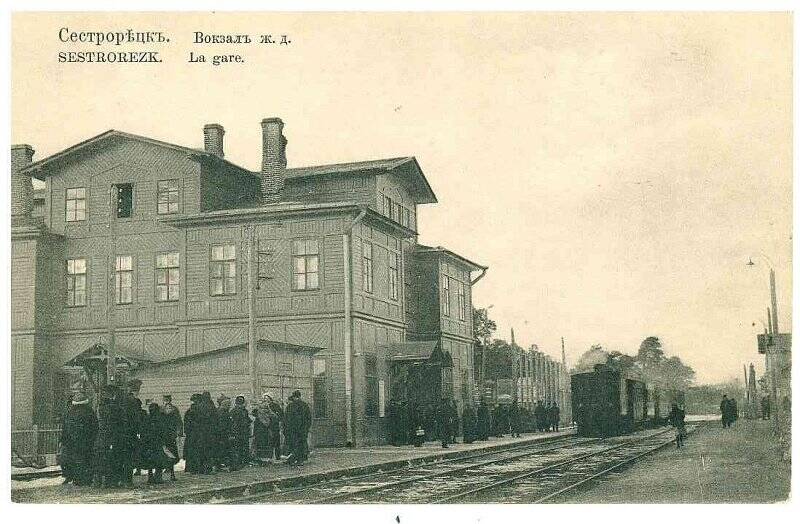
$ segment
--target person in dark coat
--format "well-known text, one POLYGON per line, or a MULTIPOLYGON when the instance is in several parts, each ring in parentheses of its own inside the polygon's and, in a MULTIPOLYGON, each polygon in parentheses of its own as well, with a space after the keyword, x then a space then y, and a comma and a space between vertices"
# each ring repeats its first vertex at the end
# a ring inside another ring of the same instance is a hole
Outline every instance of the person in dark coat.
POLYGON ((452 440, 451 433, 452 425, 450 412, 451 412, 449 399, 443 398, 440 402, 439 406, 436 412, 436 420, 437 434, 441 442, 441 448, 448 448, 452 440))
POLYGON ((685 411, 678 406, 677 403, 673 403, 668 418, 669 422, 675 429, 677 449, 682 447, 686 436, 685 423, 685 411))
POLYGON ((492 419, 494 423, 492 430, 493 436, 498 437, 503 437, 507 430, 507 422, 506 409, 504 405, 500 404, 495 409, 493 414, 492 419))
POLYGON ((231 403, 230 398, 223 394, 218 397, 217 402, 215 430, 214 432, 216 445, 215 462, 214 466, 219 470, 226 466, 230 469, 232 462, 232 443, 233 439, 232 426, 232 421, 230 413, 231 403))
POLYGON ((106 385, 101 392, 98 413, 98 431, 95 439, 94 454, 94 484, 98 487, 111 487, 118 486, 122 479, 122 460, 121 455, 125 438, 124 429, 126 418, 122 403, 122 392, 115 385, 106 385))
POLYGON ((408 401, 402 400, 398 406, 398 439, 400 445, 412 444, 411 435, 410 407, 408 401))
POLYGON ((723 396, 720 406, 722 426, 725 428, 729 427, 731 423, 731 411, 730 402, 726 395, 723 396))
POLYGON ((148 414, 142 424, 140 432, 141 448, 141 468, 148 471, 148 484, 159 484, 163 482, 162 477, 163 471, 175 465, 175 460, 167 455, 165 451, 169 442, 170 430, 167 419, 157 403, 151 403, 148 407, 148 414))
POLYGON ((409 406, 408 413, 408 433, 407 435, 408 441, 414 445, 414 447, 421 447, 426 439, 425 420, 420 405, 413 401, 409 406))
POLYGON ((206 399, 196 393, 191 396, 191 405, 184 415, 184 429, 186 436, 184 448, 184 456, 186 463, 185 472, 204 474, 210 473, 210 467, 211 463, 210 450, 213 444, 213 431, 214 421, 208 408, 206 399))
POLYGON ((538 432, 544 431, 545 409, 541 400, 537 402, 534 411, 534 415, 536 430, 538 432))
POLYGON ((466 444, 470 444, 474 442, 476 438, 476 415, 471 403, 465 401, 465 403, 462 415, 463 435, 463 442, 466 444))
POLYGON ((454 399, 450 399, 449 408, 450 428, 451 442, 456 445, 457 441, 457 435, 461 432, 459 431, 460 425, 460 420, 457 403, 454 399))
POLYGON ((483 399, 482 399, 477 410, 477 436, 479 440, 486 441, 489 437, 491 425, 491 419, 488 407, 483 399))
POLYGON ((509 420, 510 431, 512 438, 516 438, 520 437, 521 416, 519 407, 516 400, 514 400, 509 408, 508 414, 509 420))
POLYGON ((309 406, 301 398, 301 392, 298 389, 291 394, 286 410, 286 418, 287 440, 290 444, 290 456, 286 463, 298 465, 302 465, 308 457, 308 434, 310 430, 312 418, 309 406))
POLYGON ((120 461, 120 478, 122 486, 133 487, 133 472, 140 461, 140 431, 143 419, 142 403, 138 396, 142 382, 138 379, 133 379, 128 382, 126 392, 122 399, 121 406, 123 414, 123 421, 122 425, 123 439, 120 448, 118 457, 120 461))
POLYGON ((399 407, 397 402, 393 399, 391 399, 388 404, 386 410, 386 418, 388 438, 388 443, 394 446, 399 446, 399 407))
POLYGON ((251 426, 252 421, 247 411, 245 397, 239 394, 235 400, 233 409, 231 411, 234 457, 232 462, 231 470, 237 470, 249 464, 251 458, 250 449, 251 426))
POLYGON ((273 455, 275 460, 281 460, 282 456, 282 437, 281 432, 285 422, 285 413, 282 404, 274 399, 269 395, 267 395, 268 403, 270 408, 274 415, 273 421, 274 423, 270 425, 270 440, 273 450, 273 455))
POLYGON ((77 486, 91 484, 93 472, 92 468, 94 444, 98 431, 98 420, 91 406, 89 399, 83 392, 76 393, 64 418, 60 440, 62 448, 61 453, 61 468, 66 482, 72 482, 77 486))
POLYGON ((558 405, 554 401, 552 408, 552 413, 551 417, 552 427, 553 431, 559 431, 560 423, 560 409, 558 405))
MULTIPOLYGON (((163 395, 163 405, 161 409, 162 413, 165 418, 165 424, 167 429, 166 440, 167 440, 166 447, 169 452, 174 458, 174 463, 176 463, 180 460, 177 439, 183 435, 183 423, 180 412, 172 403, 172 399, 171 395, 163 395)), ((171 480, 175 481, 174 464, 168 468, 171 480)))

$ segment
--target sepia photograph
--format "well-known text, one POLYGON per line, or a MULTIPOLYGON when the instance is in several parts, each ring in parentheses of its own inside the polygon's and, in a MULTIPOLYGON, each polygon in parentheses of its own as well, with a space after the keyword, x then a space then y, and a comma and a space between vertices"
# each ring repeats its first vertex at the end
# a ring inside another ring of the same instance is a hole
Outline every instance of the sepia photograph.
MULTIPOLYGON (((243 505, 597 505, 767 504, 788 507, 791 498, 793 266, 793 12, 371 11, 27 11, 21 6, 9 14, 9 170, 5 360, 8 389, 9 487, 5 497, 17 510, 54 504, 243 505)), ((506 522, 529 520, 525 510, 506 522)))

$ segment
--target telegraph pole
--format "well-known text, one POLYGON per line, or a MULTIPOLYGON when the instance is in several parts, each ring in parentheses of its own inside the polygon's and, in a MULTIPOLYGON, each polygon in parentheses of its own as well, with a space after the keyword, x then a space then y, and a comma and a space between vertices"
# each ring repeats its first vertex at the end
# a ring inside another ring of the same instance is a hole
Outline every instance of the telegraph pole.
POLYGON ((251 402, 256 402, 258 391, 258 382, 256 366, 256 343, 255 316, 255 282, 256 282, 254 261, 255 251, 255 230, 254 225, 246 225, 245 229, 247 236, 247 258, 248 262, 247 269, 248 329, 248 353, 249 371, 251 386, 251 402))

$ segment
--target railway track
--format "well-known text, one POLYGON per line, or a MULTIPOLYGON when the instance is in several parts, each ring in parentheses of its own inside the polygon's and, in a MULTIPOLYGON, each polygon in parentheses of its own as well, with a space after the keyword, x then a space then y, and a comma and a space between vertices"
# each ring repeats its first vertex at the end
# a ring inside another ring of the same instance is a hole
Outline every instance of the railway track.
POLYGON ((578 488, 607 475, 675 441, 672 428, 642 436, 636 435, 606 439, 592 439, 573 437, 524 449, 519 448, 386 472, 342 479, 284 491, 263 492, 230 499, 217 500, 223 503, 466 503, 538 503, 551 502, 578 488))
MULTIPOLYGON (((563 499, 568 495, 634 463, 641 458, 674 443, 674 430, 670 428, 657 433, 600 449, 596 451, 482 485, 472 489, 432 501, 436 503, 488 503, 492 502, 515 503, 552 503, 563 499)), ((690 433, 696 430, 697 426, 686 427, 690 433)))
MULTIPOLYGON (((250 503, 313 503, 334 502, 337 497, 346 496, 354 490, 368 490, 374 487, 382 487, 399 486, 418 481, 431 476, 468 469, 482 464, 499 463, 530 455, 571 447, 581 443, 595 441, 599 439, 568 435, 563 437, 497 450, 493 450, 452 458, 435 460, 421 464, 407 466, 389 471, 381 471, 353 476, 341 477, 304 486, 284 490, 275 485, 268 489, 233 497, 216 497, 210 501, 217 503, 239 504, 250 503)), ((186 500, 193 502, 197 500, 186 500)))

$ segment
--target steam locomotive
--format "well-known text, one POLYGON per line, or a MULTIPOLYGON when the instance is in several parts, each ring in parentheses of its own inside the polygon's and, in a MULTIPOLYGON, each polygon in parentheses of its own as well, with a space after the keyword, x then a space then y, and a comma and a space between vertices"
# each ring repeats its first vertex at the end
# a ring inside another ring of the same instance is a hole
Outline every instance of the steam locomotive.
POLYGON ((577 433, 582 436, 603 437, 625 434, 642 429, 667 424, 672 403, 683 404, 684 400, 683 392, 660 387, 602 364, 595 366, 594 371, 571 375, 571 388, 573 417, 577 424, 577 433))

